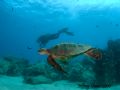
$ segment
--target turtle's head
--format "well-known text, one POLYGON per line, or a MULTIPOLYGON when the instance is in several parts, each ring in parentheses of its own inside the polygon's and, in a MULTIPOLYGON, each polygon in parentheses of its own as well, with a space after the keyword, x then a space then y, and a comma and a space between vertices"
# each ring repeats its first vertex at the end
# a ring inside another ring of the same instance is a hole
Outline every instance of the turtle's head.
POLYGON ((39 53, 43 55, 45 54, 49 54, 47 49, 43 48, 42 48, 38 50, 39 53))

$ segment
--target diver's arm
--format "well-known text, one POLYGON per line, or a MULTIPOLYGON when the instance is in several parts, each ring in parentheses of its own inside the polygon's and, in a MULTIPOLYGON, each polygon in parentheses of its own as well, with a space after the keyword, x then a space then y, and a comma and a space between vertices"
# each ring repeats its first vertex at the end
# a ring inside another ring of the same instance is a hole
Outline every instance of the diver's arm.
POLYGON ((58 33, 54 33, 56 34, 51 34, 51 37, 50 35, 49 40, 53 40, 59 38, 60 34, 58 33))

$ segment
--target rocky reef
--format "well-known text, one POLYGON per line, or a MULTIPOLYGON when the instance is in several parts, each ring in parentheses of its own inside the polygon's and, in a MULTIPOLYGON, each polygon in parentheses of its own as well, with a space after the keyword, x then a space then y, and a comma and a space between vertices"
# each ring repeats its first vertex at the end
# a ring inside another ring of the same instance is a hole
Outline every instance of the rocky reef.
POLYGON ((5 57, 4 57, 0 59, 0 74, 10 76, 18 76, 22 75, 24 69, 29 65, 29 61, 23 58, 20 58, 9 56, 5 57))
POLYGON ((46 62, 44 63, 41 62, 33 64, 28 67, 24 69, 23 74, 24 81, 25 83, 34 84, 38 84, 45 83, 45 84, 54 82, 55 81, 67 79, 67 78, 64 74, 59 72, 52 67, 46 62), (43 76, 43 80, 42 78, 43 76))
POLYGON ((97 63, 93 66, 94 70, 94 71, 96 75, 95 74, 97 84, 104 85, 102 84, 106 85, 110 84, 113 85, 120 84, 120 39, 116 40, 109 40, 107 44, 107 47, 104 51, 103 49, 103 56, 101 60, 95 62, 97 63))
POLYGON ((38 62, 33 64, 29 64, 28 60, 22 58, 10 57, 4 57, 0 59, 0 75, 15 76, 22 76, 24 81, 23 81, 24 83, 33 84, 47 84, 55 82, 53 81, 66 80, 70 82, 75 83, 77 83, 81 88, 82 86, 87 87, 91 86, 94 87, 106 87, 108 86, 120 84, 120 39, 116 40, 109 40, 107 44, 107 47, 103 50, 101 50, 103 54, 101 60, 92 60, 88 58, 84 58, 83 60, 74 59, 69 62, 65 64, 58 62, 67 72, 67 74, 64 74, 56 70, 52 67, 45 61, 46 62, 38 62))
POLYGON ((23 74, 24 81, 25 83, 34 84, 38 84, 47 83, 45 84, 49 83, 52 83, 52 81, 49 77, 49 74, 47 70, 46 71, 47 68, 45 64, 40 63, 36 63, 34 64, 33 64, 28 67, 24 69, 23 74))

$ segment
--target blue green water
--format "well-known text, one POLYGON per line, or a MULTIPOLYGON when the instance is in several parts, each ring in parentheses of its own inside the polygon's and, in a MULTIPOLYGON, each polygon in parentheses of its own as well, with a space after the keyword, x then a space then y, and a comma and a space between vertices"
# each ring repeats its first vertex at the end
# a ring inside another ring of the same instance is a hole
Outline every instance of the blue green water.
POLYGON ((57 39, 49 42, 45 47, 50 47, 54 45, 58 44, 62 42, 69 42, 78 43, 89 44, 95 47, 101 48, 105 48, 106 46, 106 42, 110 39, 116 39, 120 38, 120 25, 119 27, 120 21, 119 22, 120 16, 120 10, 119 12, 120 6, 119 8, 120 1, 118 0, 65 0, 48 0, 50 1, 44 0, 0 0, 0 56, 4 56, 8 55, 22 57, 28 58, 29 60, 33 61, 41 59, 41 58, 45 56, 40 56, 37 51, 39 49, 39 45, 36 42, 36 41, 38 37, 47 33, 55 33, 62 28, 67 27, 68 27, 71 32, 74 32, 75 36, 71 37, 63 34, 57 39), (28 46, 33 48, 29 51, 26 47, 28 46))
POLYGON ((0 90, 16 90, 17 88, 21 90, 57 90, 84 90, 79 88, 83 87, 87 89, 92 88, 99 90, 111 90, 113 89, 120 90, 120 69, 119 71, 120 65, 120 0, 0 0, 0 90), (56 60, 57 64, 56 65, 53 59, 49 59, 49 61, 47 64, 47 55, 40 55, 37 51, 41 48, 38 41, 42 41, 45 42, 45 40, 49 40, 45 45, 41 46, 45 48, 50 48, 56 45, 56 44, 67 43, 83 44, 92 46, 93 48, 88 50, 89 51, 85 53, 90 55, 95 58, 96 55, 100 55, 103 57, 98 60, 91 58, 80 55, 80 56, 73 59, 68 59, 68 63, 64 63, 56 60), (55 38, 55 36, 60 36, 57 38, 50 41, 50 38, 55 38), (98 50, 94 48, 98 48, 100 52, 93 53, 98 50), (68 31, 60 32, 65 29, 66 27, 68 31), (42 37, 45 36, 45 37, 40 40, 40 37, 42 37), (93 49, 92 53, 89 52, 93 49), (97 89, 101 87, 103 89, 97 89))

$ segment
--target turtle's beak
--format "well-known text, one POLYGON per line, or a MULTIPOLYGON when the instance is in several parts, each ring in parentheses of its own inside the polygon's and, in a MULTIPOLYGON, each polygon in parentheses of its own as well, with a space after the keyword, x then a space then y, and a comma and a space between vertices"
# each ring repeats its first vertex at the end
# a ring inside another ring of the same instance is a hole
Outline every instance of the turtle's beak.
POLYGON ((40 49, 39 48, 38 53, 43 55, 46 54, 47 54, 47 53, 46 49, 40 49))
POLYGON ((41 50, 39 48, 38 53, 41 53, 41 50))

